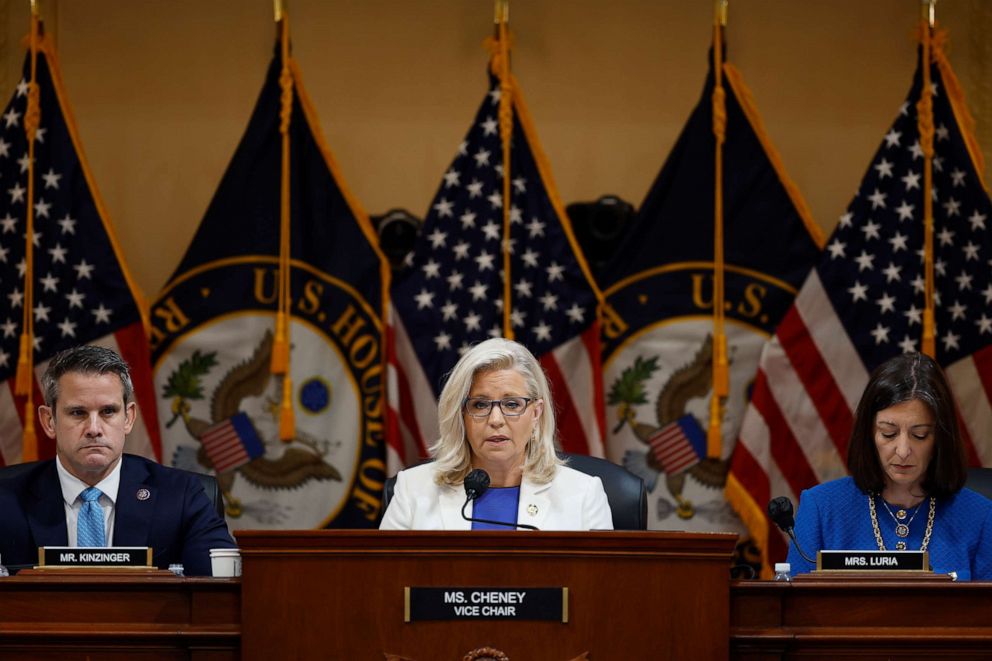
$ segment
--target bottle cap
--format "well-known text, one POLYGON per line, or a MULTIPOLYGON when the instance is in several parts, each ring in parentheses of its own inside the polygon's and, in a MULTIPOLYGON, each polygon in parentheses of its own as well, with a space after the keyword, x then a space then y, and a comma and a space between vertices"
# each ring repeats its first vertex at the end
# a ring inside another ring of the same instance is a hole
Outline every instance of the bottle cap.
POLYGON ((791 571, 791 567, 790 563, 784 562, 775 563, 774 567, 775 573, 783 572, 787 573, 791 571))

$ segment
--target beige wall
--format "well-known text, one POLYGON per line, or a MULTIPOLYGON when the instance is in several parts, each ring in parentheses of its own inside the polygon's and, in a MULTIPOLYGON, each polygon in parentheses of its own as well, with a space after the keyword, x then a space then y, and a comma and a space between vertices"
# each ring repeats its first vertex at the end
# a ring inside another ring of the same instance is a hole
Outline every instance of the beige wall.
MULTIPOLYGON (((66 85, 85 148, 133 273, 146 294, 153 297, 177 264, 246 125, 272 51, 274 34, 271 0, 41 0, 43 16, 58 45, 66 85)), ((422 216, 484 93, 486 55, 479 44, 491 32, 492 0, 290 0, 294 49, 330 144, 354 193, 371 214, 401 205, 422 216)), ((710 0, 513 0, 511 12, 515 43, 513 63, 566 203, 614 192, 639 205, 699 95, 707 65, 712 9, 710 0)), ((913 33, 918 15, 918 0, 731 0, 728 34, 730 57, 749 82, 772 139, 824 230, 831 231, 908 89, 915 62, 913 33)), ((938 16, 951 30, 951 57, 979 123, 979 137, 990 154, 992 111, 992 4, 984 0, 943 0, 938 16)), ((18 78, 23 52, 18 39, 27 31, 28 0, 0 0, 0 90, 5 102, 18 78)))

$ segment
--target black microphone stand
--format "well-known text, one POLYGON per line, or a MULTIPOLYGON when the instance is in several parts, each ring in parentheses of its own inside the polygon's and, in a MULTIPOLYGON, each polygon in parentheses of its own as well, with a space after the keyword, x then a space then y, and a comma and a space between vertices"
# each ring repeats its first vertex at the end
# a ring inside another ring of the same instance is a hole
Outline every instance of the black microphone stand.
POLYGON ((467 516, 465 512, 468 504, 473 500, 473 496, 469 496, 463 505, 461 512, 462 517, 466 520, 472 522, 477 522, 508 527, 516 529, 521 528, 535 531, 540 530, 536 527, 528 524, 513 523, 497 521, 467 516))

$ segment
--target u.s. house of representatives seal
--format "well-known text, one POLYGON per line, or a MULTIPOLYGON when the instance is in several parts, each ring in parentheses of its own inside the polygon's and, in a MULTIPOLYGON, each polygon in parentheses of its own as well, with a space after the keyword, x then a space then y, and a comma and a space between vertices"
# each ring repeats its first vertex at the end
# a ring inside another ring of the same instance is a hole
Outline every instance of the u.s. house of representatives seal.
POLYGON ((381 321, 353 289, 311 267, 293 269, 290 370, 296 434, 288 442, 279 439, 280 410, 283 400, 283 377, 271 372, 276 271, 261 258, 213 263, 172 285, 152 308, 154 372, 163 438, 163 461, 182 469, 217 473, 230 528, 370 527, 379 516, 384 469, 381 321))

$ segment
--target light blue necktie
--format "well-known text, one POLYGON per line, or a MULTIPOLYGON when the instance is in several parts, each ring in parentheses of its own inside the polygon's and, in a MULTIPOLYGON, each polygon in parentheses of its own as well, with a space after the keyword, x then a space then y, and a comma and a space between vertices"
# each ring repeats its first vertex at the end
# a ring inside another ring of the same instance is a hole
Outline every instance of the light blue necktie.
POLYGON ((103 493, 95 487, 90 487, 81 492, 81 497, 84 501, 77 520, 77 547, 105 547, 105 525, 103 509, 98 500, 103 493))

